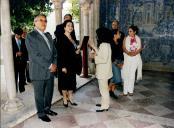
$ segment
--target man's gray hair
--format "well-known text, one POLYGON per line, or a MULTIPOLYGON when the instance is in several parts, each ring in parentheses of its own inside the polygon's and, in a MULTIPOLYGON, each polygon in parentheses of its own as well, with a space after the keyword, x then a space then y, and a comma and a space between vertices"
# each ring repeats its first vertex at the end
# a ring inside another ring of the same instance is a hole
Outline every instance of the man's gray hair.
POLYGON ((46 20, 46 15, 44 14, 37 14, 39 15, 35 16, 34 21, 35 23, 37 21, 39 17, 45 17, 46 20))

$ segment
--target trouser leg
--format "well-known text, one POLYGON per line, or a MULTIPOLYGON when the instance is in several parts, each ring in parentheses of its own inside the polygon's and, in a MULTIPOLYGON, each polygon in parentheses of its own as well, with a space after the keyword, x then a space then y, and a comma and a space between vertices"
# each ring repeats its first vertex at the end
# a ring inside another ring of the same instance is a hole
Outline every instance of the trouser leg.
POLYGON ((33 80, 32 83, 33 83, 34 91, 35 102, 37 110, 38 117, 41 117, 45 115, 44 110, 44 96, 45 88, 45 84, 44 83, 46 82, 39 80, 37 81, 33 80))
POLYGON ((16 92, 18 92, 18 77, 19 71, 18 70, 18 66, 16 64, 14 65, 15 77, 16 88, 16 92))
POLYGON ((20 64, 19 75, 19 91, 21 92, 25 91, 25 87, 24 87, 26 83, 26 78, 25 73, 26 63, 22 63, 20 64))
POLYGON ((138 66, 138 60, 137 59, 139 58, 135 58, 131 60, 129 65, 129 69, 128 78, 129 79, 128 84, 128 91, 129 93, 133 93, 134 89, 135 77, 136 70, 138 66))
POLYGON ((27 82, 31 82, 31 80, 29 74, 29 63, 27 63, 26 70, 26 76, 27 82))
POLYGON ((140 57, 137 70, 137 76, 136 80, 142 80, 142 61, 140 57))
POLYGON ((52 99, 53 95, 54 85, 54 78, 50 78, 50 79, 45 81, 45 86, 44 101, 44 109, 46 110, 50 110, 51 106, 52 99))
POLYGON ((108 109, 109 108, 110 100, 109 93, 108 84, 108 80, 106 79, 99 80, 101 79, 98 80, 99 84, 99 88, 101 95, 101 109, 108 109))

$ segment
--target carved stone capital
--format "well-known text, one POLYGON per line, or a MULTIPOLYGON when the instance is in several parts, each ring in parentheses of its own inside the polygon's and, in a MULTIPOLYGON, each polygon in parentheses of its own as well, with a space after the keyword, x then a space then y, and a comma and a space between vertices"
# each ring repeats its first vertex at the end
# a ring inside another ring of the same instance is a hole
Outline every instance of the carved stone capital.
POLYGON ((86 16, 89 12, 90 6, 93 1, 91 0, 80 0, 80 5, 81 9, 84 13, 86 16))
POLYGON ((54 5, 54 8, 57 9, 62 8, 62 6, 65 0, 51 0, 54 5))

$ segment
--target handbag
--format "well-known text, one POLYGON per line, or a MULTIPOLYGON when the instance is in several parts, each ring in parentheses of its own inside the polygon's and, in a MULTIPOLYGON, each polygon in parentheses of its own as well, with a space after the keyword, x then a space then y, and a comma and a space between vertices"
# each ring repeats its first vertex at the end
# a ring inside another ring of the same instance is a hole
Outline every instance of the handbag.
POLYGON ((82 70, 82 57, 80 53, 78 54, 76 54, 75 65, 75 71, 77 75, 80 75, 82 70))

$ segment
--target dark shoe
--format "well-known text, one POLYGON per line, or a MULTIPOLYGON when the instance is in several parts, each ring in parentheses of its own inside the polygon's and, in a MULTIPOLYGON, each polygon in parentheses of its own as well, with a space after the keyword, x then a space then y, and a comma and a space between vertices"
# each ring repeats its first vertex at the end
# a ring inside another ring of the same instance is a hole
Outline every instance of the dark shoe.
POLYGON ((112 98, 117 99, 119 98, 113 93, 115 92, 111 91, 109 93, 112 98))
POLYGON ((51 110, 47 110, 49 111, 45 111, 45 113, 52 116, 56 116, 57 114, 57 113, 51 110))
POLYGON ((96 104, 96 106, 101 107, 101 104, 96 104))
POLYGON ((24 92, 25 90, 25 88, 21 88, 23 89, 19 89, 20 93, 24 92))
POLYGON ((69 99, 70 104, 74 106, 77 106, 77 103, 73 102, 72 103, 69 99))
POLYGON ((66 105, 63 101, 63 105, 66 107, 68 107, 68 102, 66 105))
POLYGON ((96 110, 96 112, 101 112, 108 111, 108 109, 103 109, 99 110, 96 110))
POLYGON ((51 120, 46 114, 45 116, 39 117, 42 121, 49 122, 51 122, 51 120))

